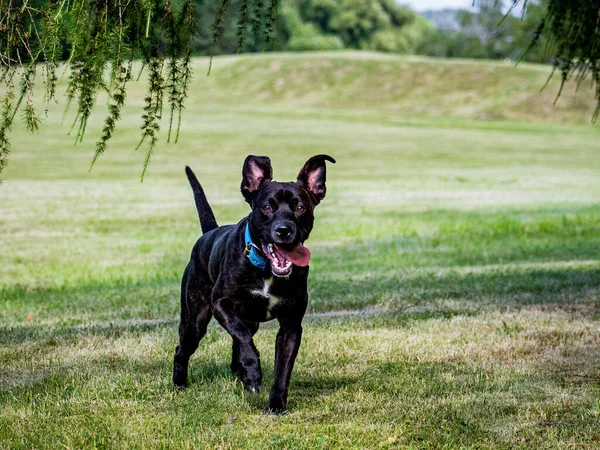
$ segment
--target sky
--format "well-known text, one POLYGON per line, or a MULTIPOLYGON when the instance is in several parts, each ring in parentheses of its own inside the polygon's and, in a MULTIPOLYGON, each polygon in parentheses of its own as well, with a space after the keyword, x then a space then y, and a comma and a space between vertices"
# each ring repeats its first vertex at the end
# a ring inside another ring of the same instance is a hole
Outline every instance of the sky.
POLYGON ((418 11, 422 11, 432 9, 457 8, 466 9, 470 9, 472 6, 472 0, 398 0, 399 4, 409 5, 412 9, 418 11))

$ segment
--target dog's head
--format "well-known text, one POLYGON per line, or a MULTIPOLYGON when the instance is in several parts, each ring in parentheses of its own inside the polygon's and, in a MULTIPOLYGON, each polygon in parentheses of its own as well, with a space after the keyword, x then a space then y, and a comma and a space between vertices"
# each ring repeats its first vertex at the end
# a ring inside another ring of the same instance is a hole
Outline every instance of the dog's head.
POLYGON ((292 272, 292 265, 307 266, 310 258, 310 252, 303 244, 308 238, 313 227, 314 217, 313 210, 326 195, 326 160, 335 163, 333 158, 327 155, 318 155, 309 159, 300 171, 295 182, 273 182, 272 168, 269 157, 249 155, 245 160, 242 173, 241 193, 252 208, 249 220, 250 231, 270 263, 273 275, 284 277, 292 272))

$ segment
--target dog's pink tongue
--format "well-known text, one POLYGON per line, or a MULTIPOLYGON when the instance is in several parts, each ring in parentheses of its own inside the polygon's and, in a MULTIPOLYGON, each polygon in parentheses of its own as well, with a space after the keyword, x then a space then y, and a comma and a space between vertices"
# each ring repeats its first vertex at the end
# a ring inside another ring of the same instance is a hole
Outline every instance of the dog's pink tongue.
POLYGON ((301 243, 293 249, 289 251, 284 250, 280 248, 277 249, 283 256, 297 266, 303 267, 308 265, 310 258, 311 254, 308 248, 304 247, 301 243))

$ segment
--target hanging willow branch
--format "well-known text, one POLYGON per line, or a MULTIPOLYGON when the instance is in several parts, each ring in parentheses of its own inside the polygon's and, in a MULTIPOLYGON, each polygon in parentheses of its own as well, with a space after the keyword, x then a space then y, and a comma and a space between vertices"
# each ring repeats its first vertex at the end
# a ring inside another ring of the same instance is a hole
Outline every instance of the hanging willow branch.
POLYGON ((545 21, 552 34, 555 38, 556 46, 555 58, 553 64, 555 69, 559 70, 561 77, 561 91, 565 83, 574 75, 579 88, 582 83, 591 75, 591 87, 595 88, 595 97, 598 101, 593 117, 594 122, 600 113, 600 0, 580 0, 571 2, 550 0, 548 4, 548 13, 545 21))
POLYGON ((65 94, 67 105, 64 116, 71 107, 75 107, 75 118, 71 127, 77 144, 83 140, 90 116, 95 107, 99 93, 107 92, 108 112, 92 161, 92 166, 105 151, 120 118, 125 103, 128 83, 133 77, 134 59, 141 59, 142 66, 148 68, 147 93, 141 127, 142 133, 140 144, 147 146, 142 178, 158 140, 159 122, 162 116, 163 96, 167 93, 170 110, 169 139, 174 126, 179 130, 181 113, 191 77, 191 50, 196 21, 194 0, 51 0, 46 2, 21 0, 0 0, 0 81, 5 87, 0 109, 0 175, 5 165, 10 149, 9 134, 18 111, 28 130, 33 132, 38 129, 40 121, 35 105, 34 86, 37 72, 41 71, 46 109, 55 96, 60 71, 68 80, 65 94))
POLYGON ((265 24, 265 41, 266 45, 272 44, 276 39, 277 18, 278 14, 278 0, 271 0, 271 1, 267 10, 267 14, 265 24))
MULTIPOLYGON (((134 60, 139 59, 148 76, 141 127, 141 138, 137 148, 145 147, 142 180, 158 141, 164 103, 170 108, 167 142, 178 140, 182 114, 192 75, 192 42, 196 26, 195 0, 14 0, 0 0, 0 80, 5 87, 0 108, 0 175, 5 166, 10 149, 9 135, 18 110, 28 131, 36 132, 41 119, 35 108, 34 82, 38 71, 42 73, 45 110, 55 98, 59 76, 67 76, 65 119, 70 109, 75 109, 75 116, 70 129, 77 143, 82 142, 99 94, 107 93, 107 113, 89 170, 105 152, 114 133, 127 97, 127 85, 133 79, 134 60)), ((238 12, 238 47, 243 48, 245 35, 250 22, 257 41, 271 42, 275 36, 278 0, 272 0, 267 4, 260 0, 242 0, 238 12)), ((232 0, 219 0, 216 15, 212 25, 212 56, 225 29, 225 20, 232 0)))
MULTIPOLYGON (((596 108, 592 117, 592 122, 596 121, 600 113, 600 0, 545 0, 547 11, 545 17, 533 33, 531 47, 537 44, 543 31, 548 30, 553 47, 552 72, 549 79, 558 71, 561 81, 556 100, 560 97, 566 82, 572 79, 576 81, 578 91, 585 82, 592 91, 597 102, 596 108)), ((525 15, 529 0, 522 0, 525 15)), ((512 0, 512 8, 516 7, 521 0, 512 0)))

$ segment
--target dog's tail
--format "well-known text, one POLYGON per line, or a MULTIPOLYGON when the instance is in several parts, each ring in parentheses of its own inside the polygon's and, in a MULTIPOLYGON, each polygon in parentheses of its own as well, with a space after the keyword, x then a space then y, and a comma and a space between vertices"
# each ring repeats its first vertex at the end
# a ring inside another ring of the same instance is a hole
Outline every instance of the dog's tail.
POLYGON ((185 171, 194 194, 194 198, 199 217, 201 227, 203 234, 204 234, 218 227, 213 211, 209 204, 202 187, 194 173, 189 166, 186 166, 185 171))

